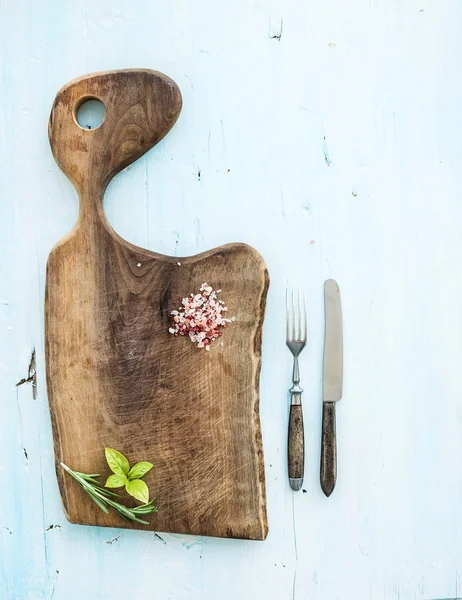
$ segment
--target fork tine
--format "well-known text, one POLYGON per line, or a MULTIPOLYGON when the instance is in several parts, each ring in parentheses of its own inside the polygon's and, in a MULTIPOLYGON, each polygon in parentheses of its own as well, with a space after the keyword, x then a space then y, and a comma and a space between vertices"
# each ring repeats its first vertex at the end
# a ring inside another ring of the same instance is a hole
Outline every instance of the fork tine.
POLYGON ((298 319, 298 326, 297 339, 298 341, 302 341, 302 335, 303 337, 302 328, 302 313, 301 298, 301 294, 300 290, 298 290, 297 295, 297 301, 298 307, 297 305, 298 319))
POLYGON ((296 339, 297 331, 297 323, 296 316, 294 291, 292 289, 291 293, 291 297, 292 303, 291 301, 292 317, 292 332, 291 339, 294 340, 296 339))
POLYGON ((306 307, 306 297, 304 292, 299 290, 286 289, 286 340, 291 341, 306 342, 307 332, 306 307))
POLYGON ((290 306, 291 320, 291 324, 290 339, 292 340, 294 339, 295 325, 294 303, 294 294, 292 289, 291 288, 290 299, 290 306))
POLYGON ((298 312, 297 308, 298 304, 298 290, 294 290, 293 315, 294 313, 294 325, 293 340, 298 340, 298 331, 299 327, 298 312))

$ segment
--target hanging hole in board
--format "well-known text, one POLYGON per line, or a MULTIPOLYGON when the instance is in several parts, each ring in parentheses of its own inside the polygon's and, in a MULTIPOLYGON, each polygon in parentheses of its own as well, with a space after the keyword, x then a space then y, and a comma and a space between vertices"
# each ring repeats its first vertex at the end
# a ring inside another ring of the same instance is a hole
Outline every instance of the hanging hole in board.
POLYGON ((93 130, 98 128, 103 123, 106 113, 105 105, 99 100, 94 98, 83 101, 78 108, 75 115, 78 125, 85 130, 93 130))

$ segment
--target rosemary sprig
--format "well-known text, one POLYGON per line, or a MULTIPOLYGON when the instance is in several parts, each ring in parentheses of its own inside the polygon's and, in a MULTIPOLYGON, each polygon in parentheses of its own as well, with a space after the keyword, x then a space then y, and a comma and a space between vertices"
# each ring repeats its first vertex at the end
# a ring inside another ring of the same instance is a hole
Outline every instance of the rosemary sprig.
POLYGON ((157 508, 153 505, 155 497, 150 502, 131 508, 125 506, 113 499, 120 497, 115 493, 110 491, 101 486, 95 478, 101 476, 98 474, 86 474, 74 471, 61 462, 62 468, 74 478, 100 509, 107 514, 109 513, 107 506, 114 508, 119 515, 126 521, 134 521, 143 524, 149 524, 148 522, 138 517, 157 512, 157 508))

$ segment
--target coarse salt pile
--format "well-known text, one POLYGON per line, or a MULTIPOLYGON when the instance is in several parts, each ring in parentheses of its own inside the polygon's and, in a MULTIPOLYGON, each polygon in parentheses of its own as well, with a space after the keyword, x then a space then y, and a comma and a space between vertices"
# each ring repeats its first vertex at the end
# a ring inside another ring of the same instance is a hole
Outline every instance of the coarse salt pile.
POLYGON ((221 300, 216 299, 221 290, 214 290, 208 283, 203 283, 200 288, 200 293, 196 294, 190 294, 190 296, 183 298, 181 307, 177 310, 172 311, 173 320, 172 327, 169 328, 169 332, 176 336, 182 335, 183 336, 189 335, 191 342, 196 343, 199 348, 205 348, 208 352, 210 349, 210 345, 222 335, 222 331, 230 322, 235 321, 235 317, 230 318, 226 318, 225 314, 228 309, 221 300))

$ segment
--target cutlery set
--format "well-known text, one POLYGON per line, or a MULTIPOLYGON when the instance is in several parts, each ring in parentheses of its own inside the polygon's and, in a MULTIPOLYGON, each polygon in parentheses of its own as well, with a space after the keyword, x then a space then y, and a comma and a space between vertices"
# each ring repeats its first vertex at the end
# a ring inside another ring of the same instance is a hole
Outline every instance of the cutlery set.
MULTIPOLYGON (((341 300, 338 284, 330 278, 324 284, 325 330, 323 369, 323 397, 320 476, 321 489, 328 498, 333 491, 336 483, 337 471, 336 404, 342 398, 343 378, 343 342, 341 300)), ((304 475, 304 436, 303 415, 301 398, 303 390, 300 386, 299 357, 305 346, 307 339, 306 306, 304 294, 287 291, 286 300, 286 343, 293 356, 293 365, 292 386, 289 390, 291 396, 288 438, 288 471, 290 487, 295 491, 299 491, 302 487, 304 475)))

